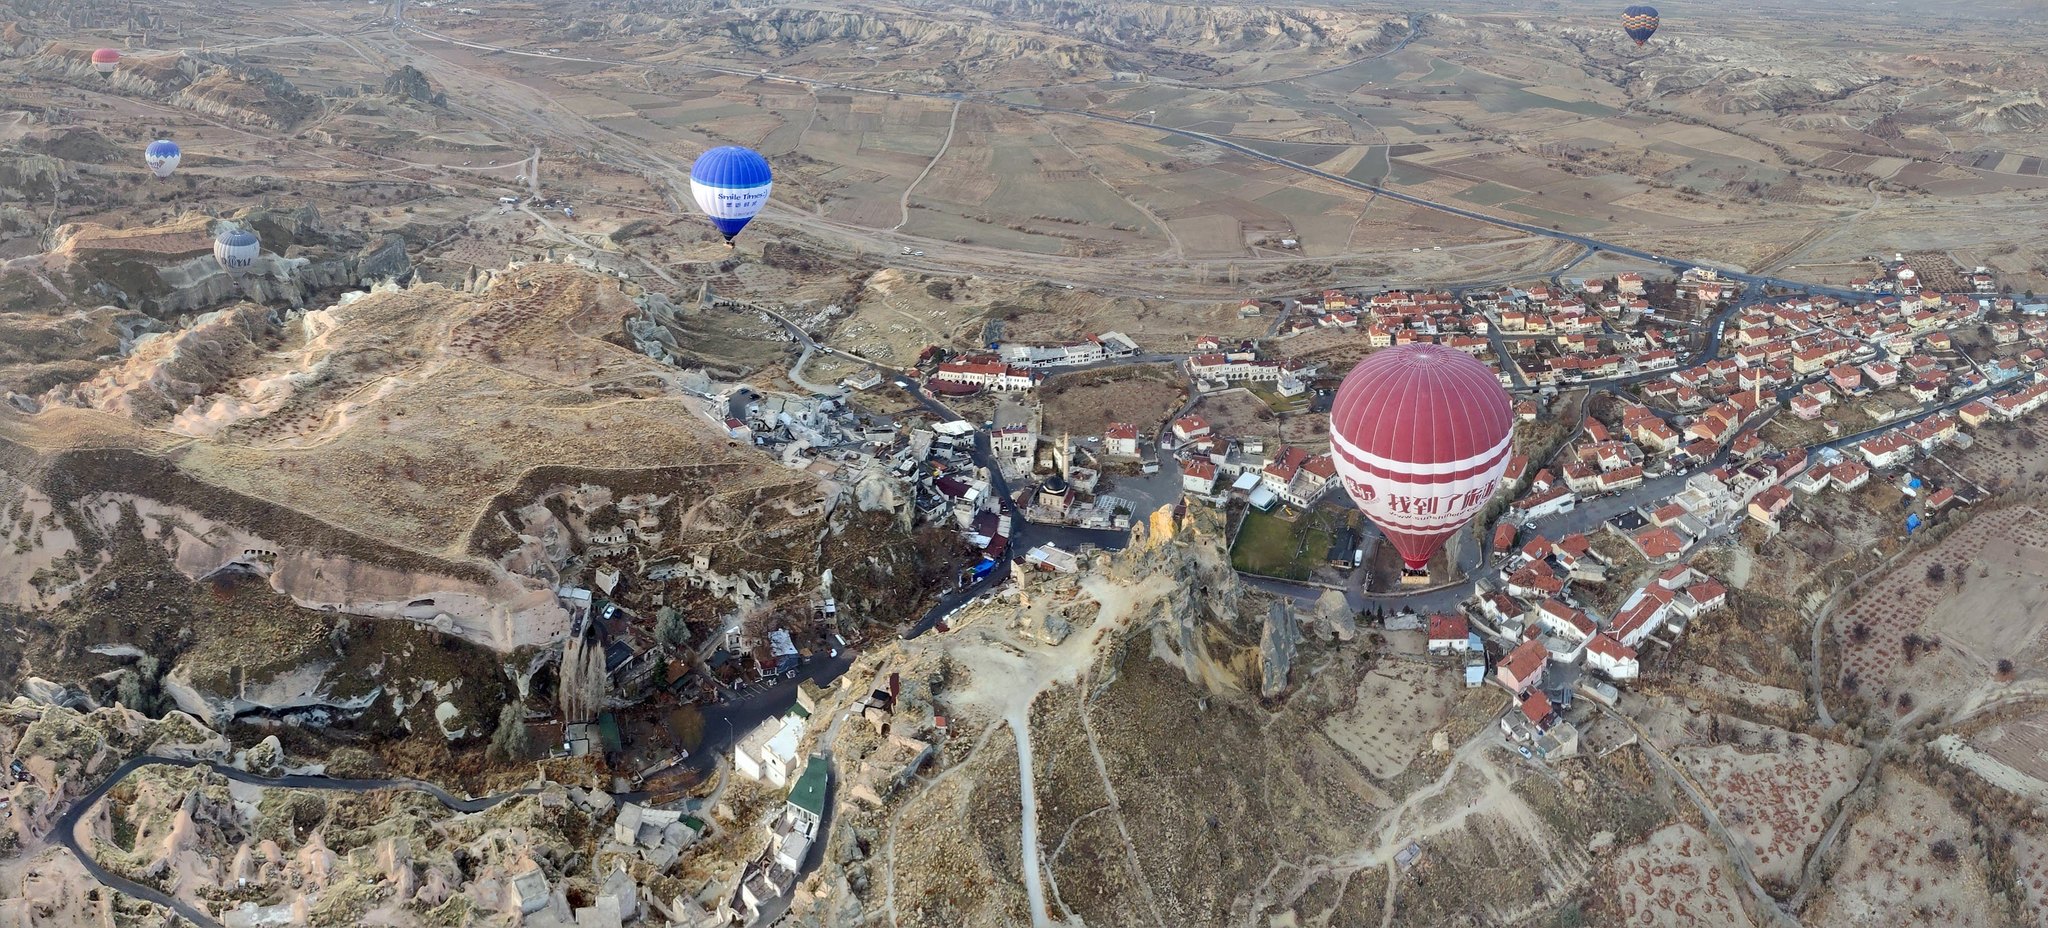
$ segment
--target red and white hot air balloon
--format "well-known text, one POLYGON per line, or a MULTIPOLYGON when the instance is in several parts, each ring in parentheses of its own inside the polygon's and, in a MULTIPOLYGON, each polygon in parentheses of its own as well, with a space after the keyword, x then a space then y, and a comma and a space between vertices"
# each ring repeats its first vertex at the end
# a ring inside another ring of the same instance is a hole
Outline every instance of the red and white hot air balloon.
POLYGON ((1479 513, 1494 496, 1512 452, 1513 414, 1509 397, 1491 367, 1463 352, 1431 344, 1414 344, 1382 350, 1366 357, 1346 376, 1335 397, 1331 413, 1332 458, 1338 473, 1362 512, 1384 531, 1411 570, 1422 570, 1447 539, 1479 513))
POLYGON ((91 56, 91 62, 96 72, 103 78, 109 77, 116 69, 121 59, 121 55, 118 50, 111 48, 101 48, 94 51, 91 56))

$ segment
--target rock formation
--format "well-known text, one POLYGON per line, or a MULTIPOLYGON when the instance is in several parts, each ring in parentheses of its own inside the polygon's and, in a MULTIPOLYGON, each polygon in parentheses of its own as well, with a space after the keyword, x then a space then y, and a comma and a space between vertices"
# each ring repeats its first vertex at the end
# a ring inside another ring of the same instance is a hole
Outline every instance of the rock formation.
POLYGON ((446 94, 435 89, 424 73, 408 64, 387 76, 382 88, 384 93, 409 99, 418 103, 441 107, 447 104, 446 94))

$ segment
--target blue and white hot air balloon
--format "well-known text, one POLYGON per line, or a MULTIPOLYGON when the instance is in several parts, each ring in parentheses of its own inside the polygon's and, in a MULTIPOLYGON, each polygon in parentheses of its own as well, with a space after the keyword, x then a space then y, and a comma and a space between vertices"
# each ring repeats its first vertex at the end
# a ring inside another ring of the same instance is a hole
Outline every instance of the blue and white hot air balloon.
POLYGON ((153 142, 145 149, 145 160, 150 170, 160 179, 169 178, 180 163, 181 153, 179 146, 170 140, 160 139, 153 142))
POLYGON ((772 172, 766 159, 758 152, 738 146, 721 146, 707 151, 694 162, 691 172, 691 186, 694 199, 722 234, 730 248, 733 239, 766 205, 772 185, 772 172))
POLYGON ((232 227, 217 234, 212 251, 222 267, 232 275, 238 276, 252 266, 261 251, 260 239, 254 234, 244 228, 232 227))

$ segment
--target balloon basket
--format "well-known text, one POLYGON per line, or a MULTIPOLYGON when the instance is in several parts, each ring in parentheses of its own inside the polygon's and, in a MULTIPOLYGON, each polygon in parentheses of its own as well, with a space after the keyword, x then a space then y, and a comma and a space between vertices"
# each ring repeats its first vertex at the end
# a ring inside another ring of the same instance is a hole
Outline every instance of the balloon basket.
POLYGON ((1404 587, 1429 585, 1431 577, 1430 573, 1426 568, 1420 570, 1404 568, 1401 572, 1400 583, 1404 587))

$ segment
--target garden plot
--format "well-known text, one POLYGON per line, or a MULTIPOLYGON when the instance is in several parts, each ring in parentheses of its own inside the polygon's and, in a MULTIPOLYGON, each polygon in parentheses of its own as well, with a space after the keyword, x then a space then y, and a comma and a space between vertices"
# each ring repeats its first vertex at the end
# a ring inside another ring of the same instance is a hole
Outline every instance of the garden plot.
POLYGON ((1722 744, 1673 752, 1705 792, 1715 798, 1728 829, 1751 845, 1757 860, 1758 879, 1790 886, 1798 881, 1807 854, 1824 832, 1830 811, 1852 790, 1868 755, 1859 748, 1764 728, 1745 733, 1746 745, 1722 744))
POLYGON ((1690 824, 1671 824, 1651 834, 1648 840, 1616 856, 1610 866, 1618 902, 1626 925, 1648 928, 1729 928, 1750 925, 1730 880, 1719 863, 1713 840, 1690 824))

